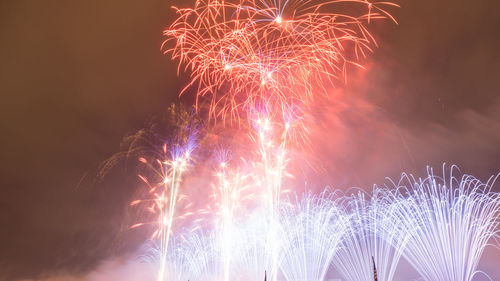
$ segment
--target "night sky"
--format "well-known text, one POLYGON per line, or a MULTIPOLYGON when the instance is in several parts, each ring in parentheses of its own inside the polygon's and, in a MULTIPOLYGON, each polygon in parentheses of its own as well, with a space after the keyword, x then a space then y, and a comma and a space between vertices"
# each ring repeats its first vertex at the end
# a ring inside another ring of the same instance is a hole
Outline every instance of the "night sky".
MULTIPOLYGON (((188 80, 188 74, 177 75, 177 64, 161 53, 162 31, 173 20, 172 1, 89 0, 85 1, 17 0, 0 2, 0 88, 2 96, 0 104, 0 166, 0 280, 15 280, 71 276, 82 277, 119 259, 136 249, 145 235, 128 232, 124 213, 137 185, 135 172, 122 167, 103 180, 96 180, 99 164, 119 151, 122 138, 144 127, 151 119, 164 113, 170 103, 178 100, 178 94, 188 80)), ((440 171, 442 163, 457 164, 463 172, 485 179, 499 172, 500 164, 500 67, 499 4, 493 1, 433 0, 404 0, 395 15, 399 22, 397 26, 389 23, 377 26, 375 33, 380 47, 364 62, 368 70, 353 73, 347 85, 336 90, 340 98, 331 100, 333 111, 327 106, 318 110, 321 121, 314 125, 311 138, 317 148, 312 154, 322 166, 310 180, 318 185, 330 185, 342 189, 354 186, 370 188, 372 184, 383 184, 386 176, 397 178, 402 170, 423 175, 428 164, 440 171)), ((485 255, 482 267, 495 279, 500 279, 500 270, 493 267, 495 259, 500 259, 498 252, 485 255)), ((188 91, 182 101, 190 103, 193 92, 188 91)), ((181 5, 188 6, 192 1, 184 1, 181 5)))

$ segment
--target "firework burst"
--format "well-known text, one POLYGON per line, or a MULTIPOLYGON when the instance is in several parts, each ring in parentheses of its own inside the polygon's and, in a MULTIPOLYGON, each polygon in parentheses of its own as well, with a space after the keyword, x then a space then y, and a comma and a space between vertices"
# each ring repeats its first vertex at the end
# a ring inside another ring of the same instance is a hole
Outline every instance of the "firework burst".
POLYGON ((347 65, 361 66, 356 62, 371 51, 376 42, 366 27, 371 21, 388 18, 394 20, 386 9, 397 5, 390 2, 372 2, 361 0, 316 1, 282 0, 198 0, 194 8, 176 9, 179 18, 164 32, 168 38, 164 46, 166 53, 171 53, 173 58, 179 60, 180 64, 191 71, 191 81, 187 88, 196 84, 198 97, 211 95, 210 114, 222 118, 238 116, 242 112, 246 112, 248 106, 263 104, 270 107, 272 112, 277 114, 293 106, 297 106, 304 111, 313 97, 313 89, 324 89, 330 86, 332 82, 345 79, 347 65), (166 47, 172 41, 174 47, 166 47), (355 10, 364 12, 347 12, 355 10))

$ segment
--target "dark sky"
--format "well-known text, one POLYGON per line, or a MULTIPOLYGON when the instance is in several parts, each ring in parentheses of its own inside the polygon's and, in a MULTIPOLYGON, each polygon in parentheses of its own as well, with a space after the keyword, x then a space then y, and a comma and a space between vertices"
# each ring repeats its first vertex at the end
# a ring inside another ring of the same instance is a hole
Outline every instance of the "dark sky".
MULTIPOLYGON (((94 179, 98 164, 120 150, 121 139, 128 134, 142 128, 152 116, 161 115, 172 101, 177 100, 179 91, 186 82, 186 75, 178 79, 175 64, 160 52, 161 32, 172 20, 171 1, 90 0, 86 1, 18 0, 0 2, 0 89, 2 97, 0 104, 0 184, 0 280, 14 280, 52 274, 58 272, 83 274, 109 256, 122 254, 138 244, 124 241, 130 234, 121 235, 123 210, 133 191, 135 175, 114 174, 110 180, 96 183, 94 179)), ((500 98, 498 86, 500 74, 499 4, 493 1, 433 0, 404 0, 395 15, 399 21, 399 26, 387 24, 376 31, 379 47, 366 63, 367 71, 355 73, 339 99, 332 101, 341 111, 323 113, 313 138, 323 152, 317 158, 325 164, 317 184, 332 184, 338 187, 363 186, 383 182, 385 176, 396 177, 402 170, 423 174, 428 163, 439 168, 443 162, 459 164, 463 171, 485 178, 500 171, 500 98)))

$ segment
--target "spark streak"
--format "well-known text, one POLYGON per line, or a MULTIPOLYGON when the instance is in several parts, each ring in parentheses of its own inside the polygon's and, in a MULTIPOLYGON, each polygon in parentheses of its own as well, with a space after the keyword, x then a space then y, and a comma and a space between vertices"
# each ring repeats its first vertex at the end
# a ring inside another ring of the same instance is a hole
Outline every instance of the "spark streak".
MULTIPOLYGON (((194 280, 215 280, 240 278, 240 280, 253 280, 262 278, 264 272, 276 266, 276 277, 282 276, 287 281, 324 281, 332 264, 346 280, 373 280, 374 263, 379 277, 392 281, 400 258, 403 254, 425 280, 452 281, 471 281, 474 275, 483 250, 490 243, 498 243, 500 216, 500 194, 490 191, 494 179, 484 184, 471 176, 439 178, 430 171, 428 177, 419 180, 407 175, 393 188, 376 186, 368 200, 363 193, 344 195, 328 188, 318 196, 307 192, 301 199, 293 200, 286 199, 280 200, 277 221, 268 220, 268 208, 262 208, 242 214, 231 216, 229 232, 209 228, 183 234, 173 245, 166 258, 165 271, 172 274, 161 281, 183 278, 194 280), (276 227, 279 235, 275 245, 271 245, 268 236, 273 223, 276 227), (278 254, 278 259, 274 260, 274 249, 278 254), (231 255, 227 255, 228 249, 232 250, 231 255)), ((164 249, 159 247, 159 257, 161 261, 164 249)))

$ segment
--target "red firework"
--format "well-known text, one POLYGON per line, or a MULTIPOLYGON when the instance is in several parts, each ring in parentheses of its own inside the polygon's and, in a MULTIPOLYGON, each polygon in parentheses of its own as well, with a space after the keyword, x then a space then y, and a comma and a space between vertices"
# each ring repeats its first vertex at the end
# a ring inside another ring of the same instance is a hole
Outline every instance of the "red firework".
POLYGON ((168 48, 164 45, 165 53, 171 53, 172 57, 179 60, 179 66, 191 71, 191 81, 185 89, 192 86, 197 87, 197 99, 207 95, 211 97, 210 112, 212 116, 223 119, 238 116, 243 111, 248 112, 248 107, 265 106, 269 112, 280 115, 291 109, 302 111, 309 105, 316 92, 326 93, 325 89, 337 81, 345 80, 346 66, 350 64, 362 67, 356 62, 370 51, 377 44, 367 28, 371 20, 394 19, 386 10, 397 5, 390 2, 371 2, 363 0, 336 0, 332 1, 304 0, 197 0, 194 8, 176 9, 179 18, 163 33, 168 37, 165 43, 173 41, 173 46, 168 48))

